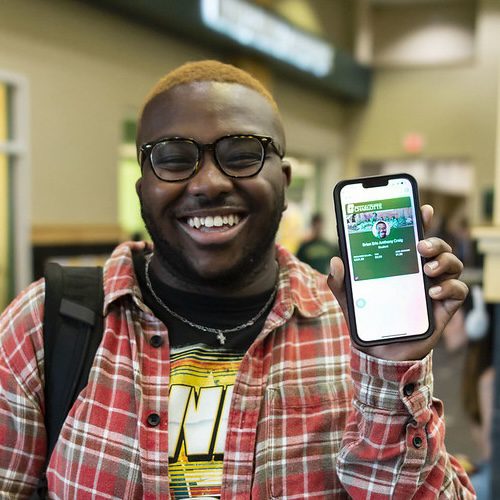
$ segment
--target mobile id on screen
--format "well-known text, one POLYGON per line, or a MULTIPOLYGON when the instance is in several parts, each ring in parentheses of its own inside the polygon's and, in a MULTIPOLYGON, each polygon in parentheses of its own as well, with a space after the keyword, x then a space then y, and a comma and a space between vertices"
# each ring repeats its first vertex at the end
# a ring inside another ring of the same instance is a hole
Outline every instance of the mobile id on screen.
POLYGON ((336 188, 335 199, 339 241, 346 266, 346 289, 348 296, 351 333, 362 343, 383 343, 418 336, 428 336, 431 328, 429 300, 422 268, 422 260, 415 247, 421 237, 419 214, 416 213, 418 197, 415 180, 402 173, 400 176, 386 176, 341 182, 336 188))

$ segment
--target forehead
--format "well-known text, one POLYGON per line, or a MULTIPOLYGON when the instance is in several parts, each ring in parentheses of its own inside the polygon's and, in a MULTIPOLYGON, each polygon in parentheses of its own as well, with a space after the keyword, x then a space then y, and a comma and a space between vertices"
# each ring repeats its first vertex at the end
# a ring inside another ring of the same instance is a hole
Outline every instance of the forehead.
POLYGON ((210 142, 224 135, 239 133, 252 133, 270 136, 278 140, 282 140, 279 116, 269 101, 259 93, 240 84, 216 82, 194 82, 177 86, 154 98, 146 105, 142 117, 139 138, 140 143, 148 142, 164 137, 174 136, 191 137, 203 142, 210 142))

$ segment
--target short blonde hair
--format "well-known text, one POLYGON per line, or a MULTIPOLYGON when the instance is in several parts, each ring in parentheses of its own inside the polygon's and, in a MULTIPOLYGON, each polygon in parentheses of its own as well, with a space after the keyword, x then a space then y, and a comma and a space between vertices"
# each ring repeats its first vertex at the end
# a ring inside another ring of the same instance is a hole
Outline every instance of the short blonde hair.
POLYGON ((280 132, 280 137, 283 149, 285 148, 285 140, 283 127, 280 113, 276 102, 271 94, 260 81, 247 72, 232 65, 213 60, 200 60, 202 61, 189 62, 182 65, 168 73, 157 82, 146 97, 139 116, 136 134, 136 141, 138 158, 140 157, 139 152, 141 129, 142 122, 146 108, 155 98, 175 87, 179 85, 197 82, 217 82, 238 84, 254 90, 266 99, 274 110, 276 117, 276 123, 280 132))
POLYGON ((169 90, 178 85, 204 81, 214 82, 233 83, 248 87, 256 91, 269 101, 277 113, 279 108, 271 94, 260 81, 247 72, 230 64, 223 63, 216 60, 200 60, 202 61, 189 62, 180 66, 168 73, 159 80, 146 97, 140 116, 141 117, 147 104, 157 96, 169 90))

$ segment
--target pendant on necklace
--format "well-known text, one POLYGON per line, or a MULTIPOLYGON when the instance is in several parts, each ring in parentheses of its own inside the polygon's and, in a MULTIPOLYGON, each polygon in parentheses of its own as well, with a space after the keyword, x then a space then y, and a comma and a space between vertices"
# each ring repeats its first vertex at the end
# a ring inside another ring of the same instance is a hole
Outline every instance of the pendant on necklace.
POLYGON ((222 346, 223 344, 224 346, 226 339, 226 338, 221 330, 217 334, 217 338, 222 346))

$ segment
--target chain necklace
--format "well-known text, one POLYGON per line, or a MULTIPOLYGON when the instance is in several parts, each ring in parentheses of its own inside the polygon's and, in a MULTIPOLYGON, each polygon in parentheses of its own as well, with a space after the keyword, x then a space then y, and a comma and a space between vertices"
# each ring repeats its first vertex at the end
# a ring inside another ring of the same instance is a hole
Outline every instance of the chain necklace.
POLYGON ((167 306, 156 293, 153 288, 150 278, 150 264, 153 254, 150 254, 145 257, 145 275, 147 287, 154 298, 168 313, 177 319, 190 326, 201 331, 216 334, 220 344, 224 345, 226 341, 226 336, 224 335, 243 330, 248 327, 254 325, 257 320, 263 315, 274 299, 277 293, 278 287, 278 282, 276 285, 268 300, 266 302, 256 315, 246 322, 231 328, 223 329, 209 327, 195 323, 177 313, 167 306))

